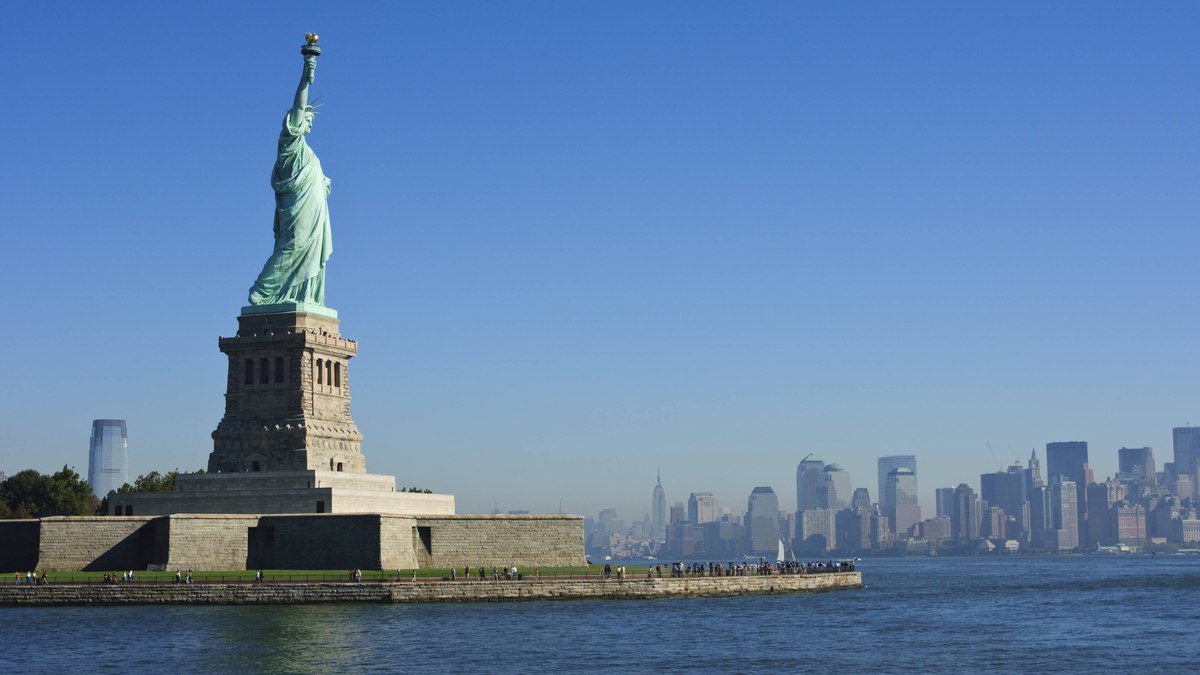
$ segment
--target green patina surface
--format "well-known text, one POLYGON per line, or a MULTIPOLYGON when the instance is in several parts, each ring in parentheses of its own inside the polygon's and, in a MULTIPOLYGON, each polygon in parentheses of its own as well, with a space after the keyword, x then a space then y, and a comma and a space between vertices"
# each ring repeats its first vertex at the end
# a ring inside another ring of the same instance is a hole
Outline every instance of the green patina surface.
POLYGON ((304 53, 304 70, 292 106, 283 121, 271 182, 275 193, 274 248, 249 293, 250 306, 266 306, 290 302, 324 306, 325 264, 333 251, 327 199, 332 183, 323 173, 320 161, 304 139, 312 129, 315 112, 308 102, 308 89, 313 81, 318 50, 311 49, 304 53))
POLYGON ((306 313, 329 317, 334 319, 338 318, 338 311, 325 306, 311 303, 299 302, 282 302, 278 303, 259 305, 251 305, 242 307, 241 312, 242 316, 291 313, 306 313))

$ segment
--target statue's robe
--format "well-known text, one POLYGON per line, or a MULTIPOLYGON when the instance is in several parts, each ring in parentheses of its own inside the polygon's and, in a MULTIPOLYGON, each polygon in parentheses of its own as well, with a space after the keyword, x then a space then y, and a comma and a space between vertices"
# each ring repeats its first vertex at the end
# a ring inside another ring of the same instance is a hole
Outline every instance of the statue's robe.
POLYGON ((331 183, 322 171, 320 161, 304 139, 303 126, 292 126, 290 115, 285 117, 278 145, 278 152, 271 179, 276 201, 274 224, 274 250, 250 291, 249 300, 251 305, 260 305, 293 302, 324 304, 324 269, 332 250, 331 230, 327 201, 331 183))

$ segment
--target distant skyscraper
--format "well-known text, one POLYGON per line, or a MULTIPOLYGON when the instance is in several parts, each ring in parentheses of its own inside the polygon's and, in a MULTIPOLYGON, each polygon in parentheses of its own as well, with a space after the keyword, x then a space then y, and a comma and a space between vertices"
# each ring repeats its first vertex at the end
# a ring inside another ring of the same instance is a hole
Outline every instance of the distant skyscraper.
POLYGON ((836 512, 826 509, 807 509, 801 513, 798 525, 798 548, 801 552, 822 554, 837 546, 836 512))
POLYGON ((951 539, 951 522, 949 517, 945 516, 940 516, 932 519, 923 520, 920 524, 920 536, 925 539, 936 540, 951 539))
POLYGON ((668 526, 677 525, 686 522, 687 516, 687 510, 685 505, 681 502, 677 502, 669 507, 668 526))
POLYGON ((1105 483, 1089 485, 1087 489, 1088 495, 1087 499, 1090 516, 1088 526, 1088 547, 1105 546, 1115 544, 1115 536, 1112 525, 1113 509, 1124 500, 1124 485, 1117 480, 1109 479, 1105 483))
POLYGON ((688 505, 688 521, 694 524, 699 524, 711 522, 715 522, 718 518, 716 497, 710 492, 695 492, 690 494, 688 505))
POLYGON ((1117 543, 1135 547, 1145 546, 1147 542, 1147 516, 1145 508, 1140 504, 1120 505, 1114 508, 1114 520, 1117 543))
POLYGON ((1041 487, 1045 484, 1041 469, 1040 463, 1036 455, 1036 449, 1032 449, 1030 458, 1025 473, 1025 479, 1026 483, 1025 490, 1027 496, 1032 495, 1035 488, 1041 487))
POLYGON ((1080 546, 1080 533, 1078 525, 1079 521, 1077 510, 1079 500, 1077 494, 1078 486, 1072 481, 1066 480, 1062 474, 1058 474, 1051 484, 1051 503, 1053 526, 1058 533, 1057 542, 1057 548, 1061 550, 1073 549, 1080 546))
POLYGON ((797 490, 797 512, 809 509, 820 508, 819 490, 824 479, 823 472, 824 462, 810 453, 798 465, 796 478, 797 490))
POLYGON ((1189 494, 1193 494, 1196 490, 1196 484, 1192 475, 1183 475, 1175 478, 1174 482, 1176 495, 1180 498, 1184 498, 1189 494))
MULTIPOLYGON (((837 548, 846 553, 856 553, 871 548, 870 529, 871 508, 867 507, 846 509, 835 514, 835 531, 837 538, 837 548)), ((860 490, 866 493, 866 488, 858 488, 856 493, 860 490)))
POLYGON ((1086 486, 1092 483, 1092 472, 1088 464, 1088 447, 1085 441, 1070 441, 1068 442, 1054 442, 1046 444, 1047 480, 1051 483, 1055 482, 1060 475, 1074 484, 1077 501, 1075 511, 1077 518, 1077 525, 1075 529, 1076 545, 1067 548, 1073 548, 1086 540, 1086 522, 1087 518, 1086 497, 1086 486))
POLYGON ((98 419, 93 421, 89 457, 88 482, 95 496, 102 499, 111 491, 119 488, 128 482, 128 464, 127 429, 125 420, 98 419))
POLYGON ((1038 548, 1051 548, 1045 539, 1046 532, 1054 529, 1051 504, 1052 498, 1050 489, 1043 485, 1037 487, 1029 494, 1030 508, 1030 529, 1032 536, 1031 543, 1038 548))
POLYGON ((945 487, 935 489, 935 509, 936 517, 940 517, 950 518, 953 510, 955 487, 945 487))
POLYGON ((1083 484, 1087 481, 1088 461, 1088 447, 1086 442, 1080 441, 1046 443, 1046 449, 1048 478, 1052 481, 1055 475, 1061 475, 1074 482, 1078 485, 1083 484))
POLYGON ((871 531, 871 548, 874 550, 883 550, 891 547, 893 542, 893 535, 887 517, 879 512, 877 508, 872 510, 870 525, 871 531))
POLYGON ((667 520, 668 515, 666 505, 665 492, 661 484, 661 473, 659 472, 657 476, 657 482, 652 494, 652 538, 657 541, 665 541, 667 520))
POLYGON ((1011 466, 1005 471, 985 474, 981 474, 981 498, 993 506, 1003 509, 1006 516, 1012 517, 1016 532, 993 530, 988 536, 1018 538, 1021 532, 1029 529, 1023 514, 1027 512, 1025 487, 1026 481, 1025 471, 1019 464, 1011 466))
POLYGON ((825 466, 823 470, 823 480, 818 491, 820 507, 835 512, 844 508, 848 508, 853 491, 849 475, 839 464, 834 463, 825 466))
POLYGON ((853 509, 865 509, 869 510, 871 506, 871 502, 868 489, 866 488, 856 488, 852 494, 850 507, 853 509))
POLYGON ((1182 542, 1182 522, 1189 512, 1184 509, 1182 501, 1175 497, 1166 497, 1151 509, 1147 511, 1147 536, 1152 537, 1161 537, 1174 542, 1182 542))
POLYGON ((748 500, 748 511, 747 515, 750 550, 753 555, 768 556, 773 556, 777 553, 779 540, 779 508, 777 496, 771 487, 760 486, 754 488, 748 500))
POLYGON ((609 534, 617 530, 616 524, 619 522, 617 512, 615 508, 607 508, 601 510, 598 515, 597 524, 597 531, 603 534, 609 534))
POLYGON ((880 500, 881 509, 886 513, 895 505, 883 503, 886 497, 886 485, 889 473, 893 470, 899 468, 908 468, 915 474, 917 470, 916 455, 893 455, 878 458, 877 463, 878 489, 877 496, 880 500))
POLYGON ((1134 448, 1122 448, 1118 450, 1119 472, 1131 478, 1155 481, 1156 469, 1152 447, 1134 448))
MULTIPOLYGON (((1200 456, 1200 427, 1178 427, 1173 429, 1174 472, 1176 477, 1183 475, 1192 476, 1193 491, 1200 481, 1197 481, 1197 460, 1200 456)), ((1196 498, 1197 494, 1177 495, 1182 498, 1191 497, 1196 498)))
POLYGON ((960 541, 968 541, 979 538, 981 517, 980 510, 980 501, 972 488, 964 483, 958 485, 955 489, 953 507, 950 517, 951 521, 952 537, 960 541))
POLYGON ((914 470, 905 467, 890 470, 885 486, 885 499, 891 506, 883 513, 891 524, 897 537, 903 536, 911 528, 919 523, 921 519, 917 496, 917 478, 914 470))
POLYGON ((1006 538, 1006 534, 1007 530, 1006 521, 1007 516, 1003 508, 996 506, 990 506, 985 509, 981 509, 981 515, 980 536, 986 538, 1006 538))

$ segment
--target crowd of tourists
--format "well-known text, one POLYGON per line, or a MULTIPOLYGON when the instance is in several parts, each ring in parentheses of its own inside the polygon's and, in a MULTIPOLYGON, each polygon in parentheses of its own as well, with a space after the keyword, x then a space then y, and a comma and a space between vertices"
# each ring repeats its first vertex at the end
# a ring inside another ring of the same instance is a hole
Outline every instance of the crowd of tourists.
POLYGON ((854 572, 856 569, 854 560, 791 562, 780 563, 780 573, 787 574, 810 574, 827 573, 854 572))
MULTIPOLYGON (((723 564, 715 562, 673 562, 667 572, 673 578, 696 577, 752 576, 778 574, 811 574, 855 571, 855 564, 853 560, 834 561, 784 561, 773 563, 761 560, 757 562, 732 563, 723 564)), ((664 567, 660 564, 648 569, 647 577, 663 577, 664 567)))
MULTIPOLYGON (((855 562, 851 560, 833 561, 780 562, 774 563, 762 560, 739 563, 695 562, 675 562, 666 567, 661 564, 647 568, 646 578, 663 578, 664 574, 674 578, 693 577, 723 577, 783 574, 813 574, 855 571, 855 562)), ((519 574, 516 566, 508 567, 491 567, 490 572, 483 565, 475 569, 476 577, 471 566, 465 566, 460 577, 458 568, 449 568, 448 580, 507 580, 511 581, 523 579, 524 575, 519 574)), ((624 565, 613 566, 606 563, 603 568, 603 578, 623 580, 631 576, 631 571, 624 565)), ((540 581, 540 569, 534 569, 534 579, 540 581)), ((414 568, 411 578, 412 582, 417 579, 417 572, 414 568)))

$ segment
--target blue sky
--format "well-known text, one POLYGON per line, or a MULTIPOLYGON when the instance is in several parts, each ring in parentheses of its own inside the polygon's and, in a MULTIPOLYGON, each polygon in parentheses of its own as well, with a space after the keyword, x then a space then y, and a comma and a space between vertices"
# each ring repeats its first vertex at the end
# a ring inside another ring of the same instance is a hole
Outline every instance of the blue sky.
POLYGON ((924 512, 931 516, 933 488, 968 482, 1054 440, 1087 440, 1097 476, 1115 472, 1117 447, 1153 445, 1160 464, 1171 459, 1171 427, 1200 421, 1196 358, 1200 177, 1200 11, 1194 3, 450 3, 53 3, 7 2, 0 196, 6 215, 9 356, 0 435, 0 469, 85 467, 92 418, 128 419, 132 473, 204 466, 223 407, 225 357, 217 351, 271 247, 270 171, 278 129, 299 77, 303 31, 323 36, 314 92, 324 104, 310 140, 333 184, 334 253, 327 270, 327 299, 361 349, 351 366, 353 405, 370 471, 457 495, 460 512, 525 509, 587 513, 612 505, 628 520, 645 514, 659 464, 670 503, 702 489, 740 510, 754 485, 772 485, 791 509, 796 463, 810 451, 847 467, 855 484, 875 490, 875 457, 916 453, 924 512))

